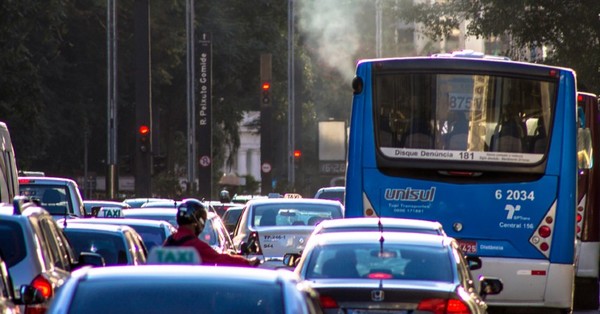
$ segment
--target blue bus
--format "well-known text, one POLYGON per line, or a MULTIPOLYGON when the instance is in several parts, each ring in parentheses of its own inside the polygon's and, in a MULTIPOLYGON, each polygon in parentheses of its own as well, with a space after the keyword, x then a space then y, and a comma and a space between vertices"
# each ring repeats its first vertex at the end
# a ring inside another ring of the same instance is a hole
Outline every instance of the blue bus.
POLYGON ((570 312, 573 300, 577 181, 578 167, 585 168, 584 159, 589 150, 578 149, 577 92, 575 73, 571 69, 519 62, 470 52, 421 57, 363 60, 358 63, 352 86, 354 93, 351 114, 345 200, 346 217, 376 216, 409 218, 439 221, 448 235, 458 239, 464 252, 482 258, 482 268, 472 274, 502 278, 505 289, 498 295, 490 296, 485 300, 490 306, 570 312))

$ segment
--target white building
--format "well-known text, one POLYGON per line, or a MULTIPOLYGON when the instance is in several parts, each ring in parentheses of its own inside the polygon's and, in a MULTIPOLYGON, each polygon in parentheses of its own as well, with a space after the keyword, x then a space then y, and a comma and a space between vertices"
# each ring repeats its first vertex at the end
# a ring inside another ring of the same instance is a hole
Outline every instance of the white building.
MULTIPOLYGON (((260 149, 260 135, 257 126, 260 119, 260 111, 251 111, 249 112, 245 112, 242 120, 239 124, 240 134, 239 132, 240 141, 240 145, 233 163, 231 166, 225 165, 221 170, 225 175, 234 174, 242 179, 244 176, 251 175, 256 181, 261 181, 261 171, 260 164, 261 160, 260 149)), ((226 156, 230 155, 231 151, 226 151, 226 156)), ((245 184, 245 182, 241 182, 241 184, 245 184)))

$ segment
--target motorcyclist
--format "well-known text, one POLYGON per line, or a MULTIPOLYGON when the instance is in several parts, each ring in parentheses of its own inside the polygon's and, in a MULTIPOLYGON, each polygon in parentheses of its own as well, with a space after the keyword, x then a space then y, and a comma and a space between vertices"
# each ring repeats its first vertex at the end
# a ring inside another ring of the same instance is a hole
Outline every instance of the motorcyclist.
POLYGON ((257 259, 247 259, 242 256, 226 254, 217 252, 209 245, 198 238, 204 228, 207 217, 207 212, 204 205, 198 199, 184 199, 177 207, 178 209, 176 218, 178 226, 177 232, 168 237, 163 244, 163 246, 169 246, 192 247, 196 249, 202 261, 202 264, 208 265, 225 266, 257 266, 261 261, 257 259))

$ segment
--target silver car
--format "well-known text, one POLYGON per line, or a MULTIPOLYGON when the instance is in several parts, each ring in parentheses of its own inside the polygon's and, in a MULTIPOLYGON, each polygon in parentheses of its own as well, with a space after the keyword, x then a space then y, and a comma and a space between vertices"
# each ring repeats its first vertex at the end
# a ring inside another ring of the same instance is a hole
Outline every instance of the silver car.
POLYGON ((485 295, 501 293, 503 283, 498 279, 479 278, 480 290, 469 271, 481 266, 480 260, 467 261, 454 238, 439 235, 392 232, 387 233, 366 231, 364 232, 337 232, 312 235, 294 271, 306 282, 319 292, 324 313, 416 313, 466 313, 477 314, 486 313, 487 305, 484 301, 485 295))
POLYGON ((360 217, 356 218, 349 218, 328 220, 318 224, 312 234, 335 232, 343 232, 354 231, 358 232, 365 231, 406 232, 434 234, 446 236, 446 234, 440 222, 415 219, 397 218, 384 217, 380 218, 370 217, 360 217))
POLYGON ((247 203, 234 233, 233 243, 238 251, 250 257, 257 257, 263 260, 261 267, 270 268, 283 267, 282 263, 283 257, 286 253, 296 253, 302 251, 316 224, 324 220, 343 218, 344 206, 338 201, 319 199, 308 199, 296 198, 292 199, 280 198, 272 199, 261 199, 251 200, 247 203))

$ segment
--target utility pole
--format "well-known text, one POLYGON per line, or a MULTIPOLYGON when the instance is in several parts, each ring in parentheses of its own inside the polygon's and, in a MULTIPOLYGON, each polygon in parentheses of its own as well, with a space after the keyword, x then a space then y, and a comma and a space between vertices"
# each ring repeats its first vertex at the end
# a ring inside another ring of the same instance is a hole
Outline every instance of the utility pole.
POLYGON ((152 150, 151 131, 152 133, 151 91, 150 50, 149 0, 135 0, 134 9, 135 73, 135 105, 136 125, 134 131, 136 131, 136 138, 138 143, 135 156, 135 191, 136 197, 151 197, 152 150))
POLYGON ((196 121, 195 98, 195 71, 194 30, 194 0, 186 0, 186 31, 187 51, 186 55, 187 79, 187 86, 186 88, 187 94, 186 98, 187 102, 187 180, 186 191, 190 196, 195 190, 196 166, 196 121))
MULTIPOLYGON (((107 178, 106 183, 107 199, 114 200, 118 189, 117 160, 117 39, 116 4, 116 0, 107 0, 107 93, 107 178)), ((86 128, 86 154, 87 150, 88 132, 86 128)), ((87 156, 86 159, 86 169, 85 182, 87 182, 87 156)))
POLYGON ((295 90, 294 41, 294 26, 295 22, 294 15, 294 0, 288 0, 288 141, 286 155, 287 159, 288 181, 291 186, 295 186, 295 170, 294 155, 293 153, 295 149, 295 90))
POLYGON ((261 194, 265 195, 272 191, 272 181, 273 149, 271 132, 272 128, 271 118, 272 106, 271 88, 272 74, 272 55, 264 53, 260 57, 260 75, 261 83, 260 109, 261 159, 261 194))

